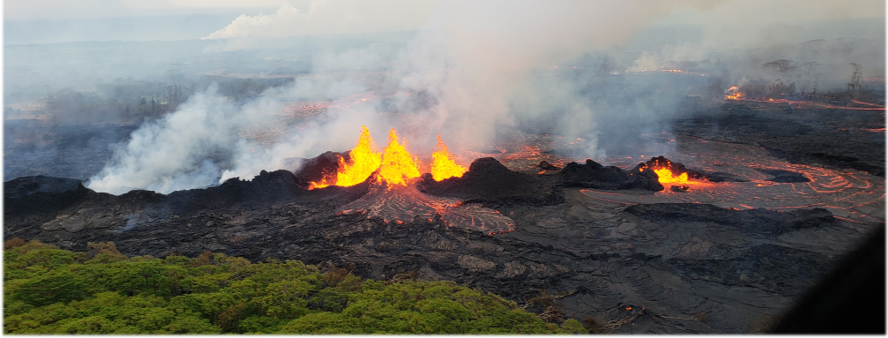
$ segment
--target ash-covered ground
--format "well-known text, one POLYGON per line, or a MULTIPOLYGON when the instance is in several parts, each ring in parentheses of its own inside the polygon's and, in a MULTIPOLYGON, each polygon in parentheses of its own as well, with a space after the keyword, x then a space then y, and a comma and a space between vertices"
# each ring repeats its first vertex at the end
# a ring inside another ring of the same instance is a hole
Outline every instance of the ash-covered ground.
MULTIPOLYGON (((375 192, 369 182, 357 186, 305 190, 309 170, 264 172, 250 181, 234 179, 215 187, 162 194, 137 190, 118 196, 95 192, 80 185, 92 173, 88 162, 76 170, 57 165, 43 175, 74 178, 20 177, 4 183, 4 236, 36 239, 68 249, 84 251, 88 242, 114 241, 126 255, 197 255, 208 250, 260 261, 267 258, 298 259, 310 264, 343 267, 364 278, 389 279, 398 274, 415 274, 416 278, 453 280, 505 296, 537 312, 560 310, 564 318, 593 319, 601 330, 625 333, 738 333, 759 331, 774 322, 868 235, 885 224, 884 193, 885 111, 846 111, 824 108, 794 109, 776 104, 744 101, 692 107, 661 133, 651 133, 636 144, 625 144, 593 163, 569 156, 584 140, 561 141, 557 136, 504 128, 490 152, 482 153, 463 178, 435 182, 426 178, 413 184, 407 198, 375 192), (685 190, 665 188, 636 165, 661 154, 708 179, 685 190), (490 226, 502 233, 489 236, 490 226)), ((6 174, 30 175, 14 151, 5 155, 6 174)), ((61 153, 60 163, 80 155, 61 153)))

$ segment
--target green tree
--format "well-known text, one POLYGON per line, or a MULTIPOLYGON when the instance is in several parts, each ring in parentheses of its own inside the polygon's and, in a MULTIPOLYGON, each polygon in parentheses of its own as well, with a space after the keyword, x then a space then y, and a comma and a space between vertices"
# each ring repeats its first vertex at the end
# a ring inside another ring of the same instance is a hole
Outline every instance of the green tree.
POLYGON ((74 334, 301 333, 305 334, 334 333, 346 334, 403 333, 425 334, 436 333, 586 333, 576 320, 568 320, 559 325, 548 323, 499 296, 460 286, 450 281, 364 281, 342 269, 333 269, 323 274, 315 267, 296 261, 269 260, 254 264, 244 259, 220 254, 206 253, 194 258, 171 256, 161 259, 147 256, 127 258, 119 253, 112 242, 90 244, 90 253, 74 253, 35 241, 25 242, 19 239, 7 241, 4 246, 4 333, 19 334, 74 334))

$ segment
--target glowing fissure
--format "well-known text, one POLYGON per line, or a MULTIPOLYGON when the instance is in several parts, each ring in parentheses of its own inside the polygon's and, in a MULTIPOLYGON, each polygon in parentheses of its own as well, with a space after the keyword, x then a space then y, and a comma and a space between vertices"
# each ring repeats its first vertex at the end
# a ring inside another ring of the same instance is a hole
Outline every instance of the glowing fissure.
POLYGON ((725 91, 724 100, 746 101, 753 102, 787 104, 794 108, 809 108, 832 109, 846 110, 869 111, 873 111, 886 110, 886 107, 876 104, 863 102, 856 100, 851 100, 853 103, 866 106, 866 107, 837 106, 827 103, 812 101, 797 101, 785 99, 764 98, 756 99, 745 97, 737 86, 733 86, 725 91))
MULTIPOLYGON (((376 152, 374 143, 366 126, 362 126, 362 131, 356 146, 349 153, 349 162, 339 157, 339 166, 336 175, 331 175, 317 182, 311 182, 309 189, 321 188, 333 185, 342 186, 352 186, 363 182, 378 170, 377 182, 385 182, 390 188, 396 185, 405 185, 412 179, 420 177, 419 161, 407 151, 406 146, 400 143, 395 129, 391 129, 387 146, 382 153, 376 152)), ((455 176, 460 178, 467 169, 452 160, 453 155, 449 152, 439 134, 437 150, 433 155, 433 161, 431 167, 431 172, 434 179, 438 181, 455 176)))

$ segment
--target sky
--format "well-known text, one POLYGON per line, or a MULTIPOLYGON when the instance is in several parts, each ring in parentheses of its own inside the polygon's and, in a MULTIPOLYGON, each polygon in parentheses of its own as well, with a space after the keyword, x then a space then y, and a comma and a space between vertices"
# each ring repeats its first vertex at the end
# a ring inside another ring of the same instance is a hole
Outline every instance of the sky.
MULTIPOLYGON (((149 1, 127 0, 4 0, 4 38, 6 44, 120 40, 127 41, 209 39, 240 37, 279 37, 299 35, 364 33, 414 30, 422 27, 433 14, 439 4, 438 0, 397 0, 375 1, 345 0, 257 0, 253 1, 225 0, 159 0, 149 1)), ((672 24, 735 25, 747 23, 764 24, 797 24, 802 22, 885 17, 885 2, 881 0, 838 1, 834 0, 757 0, 687 1, 658 1, 650 4, 669 4, 653 23, 667 25, 672 24)))
POLYGON ((225 37, 233 31, 236 35, 257 27, 261 36, 272 37, 318 34, 339 34, 415 30, 428 18, 437 1, 419 0, 353 1, 329 0, 312 1, 278 0, 239 1, 181 0, 136 1, 132 0, 88 0, 70 1, 48 0, 4 0, 4 39, 6 44, 16 44, 120 40, 124 41, 181 40, 199 39, 223 30, 214 36, 225 37))

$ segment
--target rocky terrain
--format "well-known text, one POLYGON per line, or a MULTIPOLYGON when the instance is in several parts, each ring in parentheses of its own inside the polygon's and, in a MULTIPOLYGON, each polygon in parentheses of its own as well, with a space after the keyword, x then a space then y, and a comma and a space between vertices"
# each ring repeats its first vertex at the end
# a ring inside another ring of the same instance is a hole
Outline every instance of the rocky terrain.
MULTIPOLYGON (((334 163, 330 152, 315 159, 297 173, 284 170, 264 172, 248 181, 235 178, 215 187, 162 194, 138 190, 117 196, 85 189, 80 178, 33 176, 12 179, 4 183, 4 236, 37 239, 69 250, 86 251, 88 242, 114 241, 122 254, 162 256, 176 254, 195 256, 207 250, 259 261, 269 258, 302 260, 307 263, 345 268, 364 278, 389 279, 407 274, 426 280, 445 279, 505 296, 550 319, 575 318, 600 331, 628 333, 738 333, 758 331, 773 323, 871 232, 884 226, 884 197, 873 196, 881 204, 867 209, 868 219, 835 218, 836 206, 790 208, 779 211, 760 208, 745 210, 696 202, 663 203, 651 194, 669 193, 649 171, 604 166, 593 161, 555 166, 545 162, 541 174, 516 173, 492 158, 477 159, 463 177, 437 182, 424 176, 405 197, 375 193, 369 182, 346 188, 305 189, 307 182, 334 163), (458 203, 446 210, 423 204, 444 199, 458 203), (484 223, 506 230, 491 236, 484 223), (607 194, 636 197, 606 199, 607 194)), ((869 181, 884 185, 884 132, 861 131, 878 127, 877 112, 854 112, 856 119, 838 114, 781 112, 772 107, 742 103, 709 113, 701 113, 673 121, 680 142, 699 137, 713 143, 758 145, 770 156, 817 166, 865 171, 869 181)), ((791 171, 751 167, 775 186, 795 188, 810 176, 791 171)), ((682 169, 709 181, 745 182, 732 174, 695 169, 682 169)))
MULTIPOLYGON (((4 237, 35 238, 68 249, 84 251, 88 242, 114 241, 123 254, 161 257, 173 254, 195 256, 205 251, 222 252, 256 261, 270 258, 303 260, 307 263, 344 267, 365 278, 389 279, 398 274, 416 274, 417 278, 453 280, 514 299, 539 312, 554 303, 564 316, 581 319, 590 318, 618 332, 747 332, 784 310, 803 292, 829 271, 837 259, 854 245, 869 227, 833 218, 825 209, 807 209, 784 213, 759 209, 738 211, 702 204, 671 204, 629 205, 592 200, 575 188, 560 188, 561 199, 548 204, 513 193, 482 200, 483 190, 450 182, 464 193, 463 199, 478 201, 515 221, 515 231, 493 236, 444 221, 441 214, 430 220, 418 217, 406 222, 389 222, 362 212, 343 214, 337 208, 361 197, 368 190, 367 183, 355 187, 306 190, 297 185, 297 175, 284 171, 260 174, 251 181, 231 180, 217 187, 162 195, 146 191, 135 191, 119 196, 95 192, 83 187, 78 180, 43 177, 27 177, 6 182, 4 237)), ((472 169, 481 169, 487 160, 478 160, 472 169)), ((471 183, 471 171, 465 181, 471 183)))
MULTIPOLYGON (((816 163, 833 168, 851 168, 884 177, 885 165, 885 110, 851 110, 816 108, 798 109, 788 104, 778 104, 749 101, 728 101, 719 109, 694 110, 685 117, 677 119, 673 125, 674 133, 720 142, 750 144, 760 146, 775 156, 793 163, 816 163)), ((885 104, 883 95, 881 104, 885 104)))

